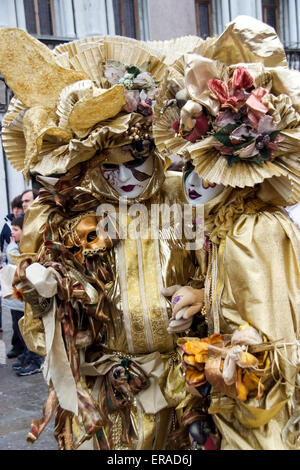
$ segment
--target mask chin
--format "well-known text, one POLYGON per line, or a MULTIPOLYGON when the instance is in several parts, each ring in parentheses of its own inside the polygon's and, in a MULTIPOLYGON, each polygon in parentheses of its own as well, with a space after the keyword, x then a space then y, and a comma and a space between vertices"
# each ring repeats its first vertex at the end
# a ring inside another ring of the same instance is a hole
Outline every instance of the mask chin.
POLYGON ((190 204, 195 205, 205 204, 207 202, 215 198, 224 190, 224 186, 219 184, 211 184, 206 182, 197 174, 195 170, 192 170, 189 174, 185 180, 185 185, 186 195, 188 200, 190 204))

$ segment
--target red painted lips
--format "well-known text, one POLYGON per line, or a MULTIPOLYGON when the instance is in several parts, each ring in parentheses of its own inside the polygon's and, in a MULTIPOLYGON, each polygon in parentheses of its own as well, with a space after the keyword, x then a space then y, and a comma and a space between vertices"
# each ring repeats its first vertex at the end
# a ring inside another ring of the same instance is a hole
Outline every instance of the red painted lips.
POLYGON ((126 192, 131 192, 135 187, 135 185, 128 185, 126 186, 122 186, 121 189, 126 192))
POLYGON ((193 190, 189 190, 189 198, 193 200, 198 198, 201 197, 201 193, 200 195, 197 191, 193 190))

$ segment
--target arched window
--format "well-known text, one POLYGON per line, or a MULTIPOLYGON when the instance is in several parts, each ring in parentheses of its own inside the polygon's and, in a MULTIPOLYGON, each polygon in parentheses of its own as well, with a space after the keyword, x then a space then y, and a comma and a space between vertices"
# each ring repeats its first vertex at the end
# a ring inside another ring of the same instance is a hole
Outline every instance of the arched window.
POLYGON ((197 31, 198 35, 202 38, 205 39, 213 34, 212 19, 212 9, 211 0, 195 0, 196 15, 197 31))
POLYGON ((274 28, 279 35, 279 4, 278 0, 263 0, 262 2, 263 16, 263 21, 274 28))
POLYGON ((54 10, 53 0, 23 0, 24 2, 25 17, 26 23, 26 29, 30 34, 34 34, 40 36, 50 36, 55 35, 55 31, 54 10))

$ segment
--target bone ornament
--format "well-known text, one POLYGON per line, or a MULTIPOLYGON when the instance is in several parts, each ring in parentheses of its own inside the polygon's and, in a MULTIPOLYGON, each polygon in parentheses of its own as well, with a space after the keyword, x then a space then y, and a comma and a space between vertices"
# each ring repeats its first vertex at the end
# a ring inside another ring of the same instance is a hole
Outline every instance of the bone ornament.
POLYGON ((190 132, 194 129, 196 122, 196 118, 201 116, 202 112, 202 106, 194 101, 190 100, 188 100, 184 106, 182 108, 180 114, 180 130, 184 132, 190 132))

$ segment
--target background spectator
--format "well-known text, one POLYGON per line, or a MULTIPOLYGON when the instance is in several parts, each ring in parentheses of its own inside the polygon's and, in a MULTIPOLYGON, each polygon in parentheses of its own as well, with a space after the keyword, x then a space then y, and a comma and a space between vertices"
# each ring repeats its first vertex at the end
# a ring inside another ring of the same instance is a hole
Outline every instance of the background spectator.
POLYGON ((31 190, 31 189, 23 192, 21 196, 23 212, 25 213, 28 207, 32 204, 34 200, 38 195, 38 194, 35 190, 31 190))
POLYGON ((13 199, 11 203, 12 213, 8 214, 7 215, 4 220, 4 224, 0 236, 0 250, 2 253, 2 263, 5 264, 6 262, 6 249, 11 240, 10 241, 11 235, 11 221, 18 216, 23 213, 22 200, 22 194, 13 199))
MULTIPOLYGON (((42 357, 28 350, 20 331, 18 323, 24 314, 24 303, 16 299, 5 299, 5 302, 11 303, 10 304, 12 319, 13 332, 12 341, 12 349, 7 354, 8 358, 18 357, 18 362, 12 365, 18 376, 22 376, 31 375, 38 372, 41 372, 43 359, 42 357)), ((10 264, 14 264, 11 258, 12 254, 17 255, 19 254, 19 250, 18 246, 21 239, 24 218, 24 214, 13 219, 11 224, 12 236, 12 240, 7 249, 7 259, 10 264)))
MULTIPOLYGON (((13 298, 7 299, 2 299, 2 306, 8 308, 11 312, 12 322, 12 326, 13 332, 11 342, 12 348, 7 354, 7 358, 13 358, 18 356, 24 353, 26 349, 26 346, 19 329, 18 324, 19 319, 24 315, 24 306, 23 302, 13 298)), ((12 232, 11 242, 8 244, 6 252, 7 259, 7 263, 14 264, 11 258, 11 255, 19 255, 18 244, 21 238, 22 233, 23 221, 24 217, 25 216, 21 215, 11 221, 11 234, 12 232)))
MULTIPOLYGON (((7 215, 4 220, 4 224, 1 231, 0 236, 0 250, 1 254, 0 259, 0 266, 7 263, 6 257, 6 253, 7 247, 11 240, 11 221, 23 212, 21 194, 13 199, 11 203, 12 213, 8 214, 7 215)), ((0 299, 0 332, 2 332, 2 315, 1 296, 0 299)), ((1 294, 1 289, 0 292, 1 294)))

